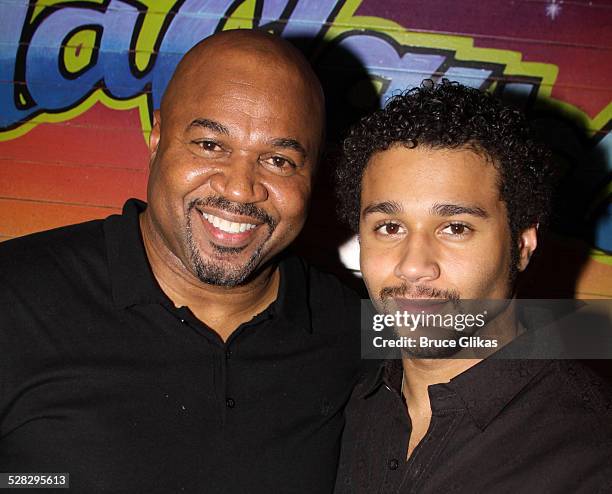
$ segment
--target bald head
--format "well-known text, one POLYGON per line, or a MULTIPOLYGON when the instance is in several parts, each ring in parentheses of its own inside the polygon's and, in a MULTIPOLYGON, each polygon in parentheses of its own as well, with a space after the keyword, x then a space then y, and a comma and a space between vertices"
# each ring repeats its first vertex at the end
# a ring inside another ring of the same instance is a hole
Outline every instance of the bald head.
POLYGON ((175 104, 179 104, 196 82, 206 75, 210 77, 228 77, 238 79, 242 76, 247 80, 253 80, 253 74, 269 78, 271 82, 281 81, 293 91, 295 98, 303 100, 312 112, 312 124, 320 126, 323 133, 325 107, 322 87, 311 66, 299 50, 282 38, 262 31, 246 30, 230 30, 220 32, 201 41, 190 49, 184 56, 178 65, 164 94, 161 105, 161 116, 165 116, 175 104))

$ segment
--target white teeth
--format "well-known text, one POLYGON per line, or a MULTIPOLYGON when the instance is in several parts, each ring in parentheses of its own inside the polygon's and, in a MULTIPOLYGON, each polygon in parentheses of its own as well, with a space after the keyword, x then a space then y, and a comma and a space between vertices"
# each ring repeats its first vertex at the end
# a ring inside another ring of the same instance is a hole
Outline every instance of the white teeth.
POLYGON ((231 222, 208 213, 202 213, 203 217, 216 228, 217 228, 227 233, 240 233, 255 228, 257 225, 249 223, 243 223, 231 222))

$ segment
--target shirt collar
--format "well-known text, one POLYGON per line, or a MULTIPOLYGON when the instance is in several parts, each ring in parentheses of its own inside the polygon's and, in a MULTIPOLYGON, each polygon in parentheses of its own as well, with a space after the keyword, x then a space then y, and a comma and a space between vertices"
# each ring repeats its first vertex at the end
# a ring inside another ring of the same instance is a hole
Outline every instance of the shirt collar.
POLYGON ((375 393, 381 386, 385 386, 389 390, 395 393, 399 396, 401 395, 401 387, 403 368, 401 359, 391 359, 389 360, 385 360, 377 369, 375 373, 371 374, 369 379, 366 380, 361 397, 366 398, 375 393))
POLYGON ((104 227, 108 257, 109 270, 112 286, 112 296, 116 307, 125 308, 136 304, 159 303, 167 302, 167 298, 159 287, 148 262, 141 234, 138 215, 146 209, 146 203, 136 199, 130 199, 124 205, 122 215, 114 215, 107 218, 104 223, 104 227))
MULTIPOLYGON (((114 215, 107 218, 104 223, 109 268, 112 286, 112 296, 116 307, 123 308, 138 304, 160 303, 165 304, 171 303, 159 286, 152 272, 145 250, 140 229, 139 216, 147 207, 145 202, 135 199, 130 199, 125 204, 121 215, 114 215)), ((309 289, 308 268, 303 260, 292 254, 284 253, 279 257, 280 280, 277 300, 268 308, 272 313, 285 320, 292 326, 301 327, 308 332, 312 332, 312 321, 309 300, 309 289)))
POLYGON ((280 280, 277 299, 270 307, 274 314, 283 319, 292 326, 300 327, 309 333, 312 333, 312 316, 310 306, 311 293, 309 293, 310 284, 308 268, 304 260, 288 252, 282 253, 279 260, 280 280))
MULTIPOLYGON (((475 424, 483 431, 498 414, 513 400, 550 361, 546 360, 503 359, 489 358, 479 363, 457 376, 447 383, 429 386, 428 390, 433 414, 459 406, 467 410, 475 424)), ((372 395, 383 385, 401 398, 401 387, 403 367, 400 359, 385 360, 366 383, 361 398, 367 398, 372 395)))

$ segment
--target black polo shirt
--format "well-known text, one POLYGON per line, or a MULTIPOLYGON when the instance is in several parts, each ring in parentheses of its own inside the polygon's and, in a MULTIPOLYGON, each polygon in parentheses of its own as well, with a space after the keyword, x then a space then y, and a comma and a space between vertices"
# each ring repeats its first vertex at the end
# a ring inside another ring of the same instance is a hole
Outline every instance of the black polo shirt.
POLYGON ((346 410, 346 422, 335 494, 450 493, 612 493, 612 396, 608 385, 576 361, 486 359, 445 384, 432 385, 428 389, 432 411, 431 423, 425 436, 406 461, 411 422, 400 391, 402 376, 401 360, 387 361, 378 372, 358 384, 346 410))
POLYGON ((329 493, 333 489, 343 423, 342 411, 360 371, 359 326, 359 299, 330 275, 322 274, 294 256, 281 260, 279 298, 266 310, 238 328, 225 343, 186 308, 176 308, 158 286, 147 262, 137 219, 146 204, 131 199, 120 215, 0 243, 0 472, 69 472, 71 492, 86 493, 329 493))

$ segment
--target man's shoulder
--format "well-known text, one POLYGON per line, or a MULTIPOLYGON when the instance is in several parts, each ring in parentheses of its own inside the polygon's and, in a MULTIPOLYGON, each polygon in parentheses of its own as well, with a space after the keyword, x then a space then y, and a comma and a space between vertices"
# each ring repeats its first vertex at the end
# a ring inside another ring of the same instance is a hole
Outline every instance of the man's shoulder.
MULTIPOLYGON (((345 434, 345 439, 352 440, 362 435, 370 422, 380 416, 381 412, 393 410, 396 397, 391 387, 385 383, 382 376, 386 368, 394 364, 390 361, 367 359, 362 362, 361 370, 345 409, 345 417, 348 429, 345 434)), ((396 362, 401 368, 401 360, 396 362)))
MULTIPOLYGON (((589 481, 596 485, 605 479, 609 481, 611 475, 609 458, 612 453, 612 385, 583 362, 575 360, 554 360, 544 367, 539 376, 531 384, 522 400, 518 400, 517 406, 527 412, 519 428, 525 438, 537 438, 539 449, 532 450, 533 455, 543 462, 547 459, 551 466, 557 465, 561 469, 567 467, 568 463, 559 459, 573 457, 572 468, 574 473, 582 471, 591 473, 589 481), (556 456, 549 455, 551 445, 554 445, 556 456)), ((515 414, 521 412, 514 407, 515 414)))
POLYGON ((81 223, 64 226, 44 231, 33 233, 23 236, 10 239, 0 243, 0 254, 4 260, 7 257, 11 257, 30 256, 34 254, 43 254, 47 251, 65 248, 70 248, 75 246, 84 247, 97 245, 103 237, 103 225, 105 220, 101 219, 97 219, 81 223))
POLYGON ((281 267, 281 272, 287 275, 284 283, 281 275, 281 306, 293 315, 300 314, 310 322, 312 332, 321 337, 330 339, 327 344, 342 342, 347 353, 358 359, 360 355, 359 343, 360 319, 360 298, 357 293, 341 281, 338 277, 315 266, 298 255, 291 254, 284 257, 281 267))
POLYGON ((519 406, 523 406, 530 414, 532 425, 541 429, 541 435, 547 431, 551 434, 561 433, 566 436, 568 444, 572 443, 579 444, 592 442, 605 441, 605 449, 612 452, 612 383, 581 361, 575 360, 550 360, 523 391, 524 395, 518 401, 519 406))
POLYGON ((104 220, 94 220, 86 222, 62 227, 8 240, 0 243, 0 273, 5 281, 13 280, 22 280, 30 274, 39 276, 50 270, 67 269, 83 260, 98 258, 105 255, 104 235, 103 228, 104 220))
POLYGON ((306 260, 300 258, 308 275, 308 279, 310 288, 311 295, 316 295, 323 302, 336 302, 340 299, 345 301, 348 304, 354 304, 358 305, 360 301, 360 297, 358 293, 335 275, 307 262, 306 260))
POLYGON ((304 270, 307 289, 307 296, 309 307, 315 323, 319 319, 324 318, 326 325, 335 324, 344 327, 349 328, 357 334, 359 330, 360 310, 361 299, 358 293, 335 275, 312 264, 302 258, 296 258, 304 270))
MULTIPOLYGON (((596 415, 612 419, 612 383, 585 362, 574 360, 557 360, 549 367, 548 372, 560 381, 565 392, 566 403, 570 403, 575 407, 592 412, 596 415)), ((612 420, 607 420, 607 424, 612 431, 612 420)))

